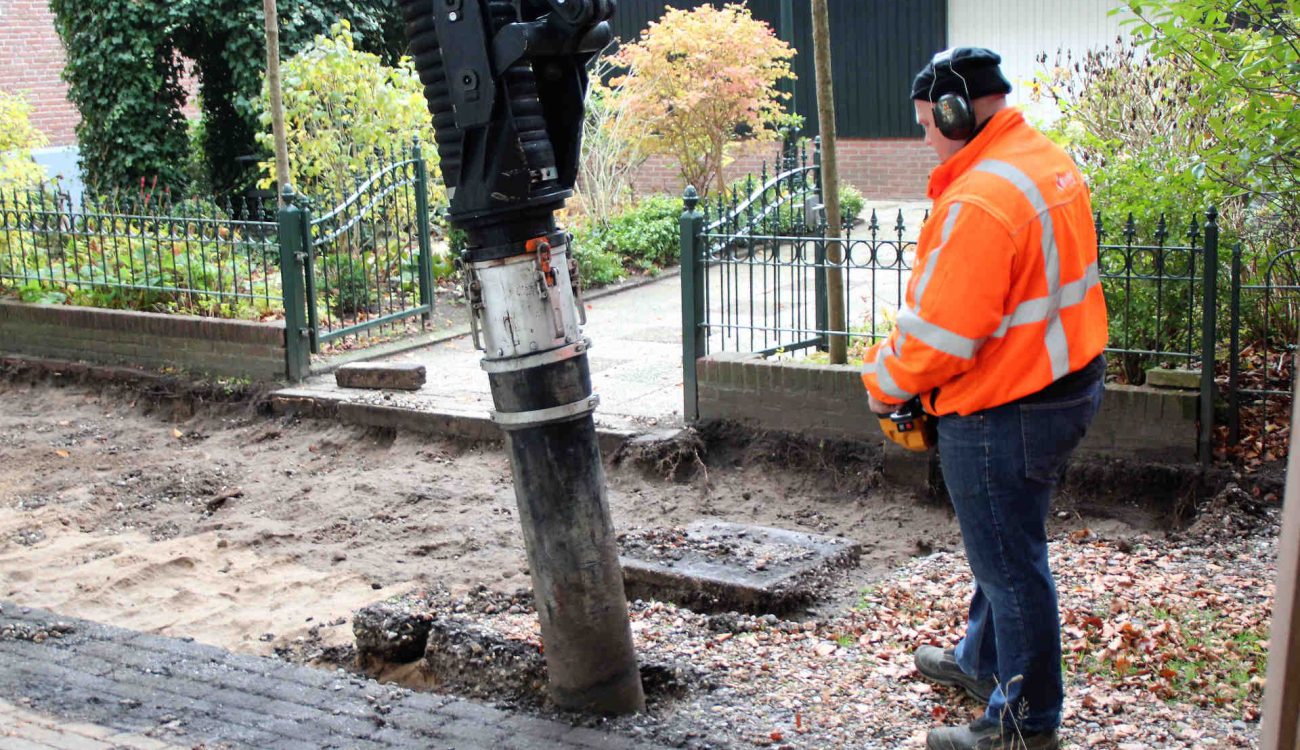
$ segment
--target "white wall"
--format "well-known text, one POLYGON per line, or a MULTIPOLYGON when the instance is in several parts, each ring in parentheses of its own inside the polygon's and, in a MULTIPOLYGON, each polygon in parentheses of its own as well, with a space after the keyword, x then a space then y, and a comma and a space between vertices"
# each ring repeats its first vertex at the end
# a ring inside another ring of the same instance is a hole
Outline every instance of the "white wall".
POLYGON ((46 177, 57 179, 59 190, 69 195, 74 205, 78 204, 84 191, 83 179, 79 163, 79 148, 75 145, 70 146, 33 149, 32 156, 34 161, 45 168, 46 177))
POLYGON ((1131 16, 1126 13, 1110 15, 1111 9, 1125 4, 1118 0, 949 0, 948 38, 950 46, 980 46, 990 48, 1003 57, 1002 68, 1013 86, 1012 103, 1039 112, 1040 108, 1030 107, 1027 96, 1028 84, 1042 69, 1036 60, 1040 53, 1047 52, 1049 65, 1055 60, 1058 49, 1071 49, 1077 54, 1114 43, 1118 35, 1128 33, 1120 27, 1123 19, 1131 16))

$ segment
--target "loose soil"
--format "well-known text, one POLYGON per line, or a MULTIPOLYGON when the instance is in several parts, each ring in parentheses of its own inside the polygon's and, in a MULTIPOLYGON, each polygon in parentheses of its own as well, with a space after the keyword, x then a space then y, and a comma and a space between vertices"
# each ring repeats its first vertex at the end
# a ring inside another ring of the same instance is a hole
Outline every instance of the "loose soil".
MULTIPOLYGON (((365 604, 410 591, 439 591, 449 596, 516 595, 530 586, 507 457, 500 447, 269 416, 252 402, 198 407, 149 397, 133 390, 0 379, 0 598, 109 624, 184 637, 256 655, 278 654, 304 662, 333 664, 352 655, 352 615, 365 604)), ((826 599, 791 620, 791 628, 851 615, 862 593, 917 556, 960 558, 960 537, 951 510, 912 491, 880 483, 870 472, 808 460, 809 449, 780 449, 773 442, 689 448, 687 458, 666 462, 628 459, 606 465, 611 515, 618 531, 684 526, 702 517, 847 537, 862 546, 862 566, 847 573, 826 599)), ((1093 496, 1068 492, 1061 499, 1051 529, 1058 537, 1104 539, 1120 545, 1163 537, 1164 511, 1143 502, 1126 503, 1121 514, 1100 507, 1093 496)), ((708 714, 684 714, 656 730, 631 727, 691 747, 752 746, 755 735, 729 736, 708 714)), ((816 740, 782 740, 777 730, 762 745, 820 747, 816 740)), ((804 720, 797 709, 784 736, 796 738, 804 720)), ((682 610, 669 621, 694 628, 695 614, 682 610)), ((636 613, 664 611, 664 604, 635 604, 636 613)), ((659 637, 634 623, 637 638, 659 637)), ((969 584, 950 580, 943 585, 958 591, 969 584)), ((719 709, 723 715, 747 713, 737 707, 719 709)))

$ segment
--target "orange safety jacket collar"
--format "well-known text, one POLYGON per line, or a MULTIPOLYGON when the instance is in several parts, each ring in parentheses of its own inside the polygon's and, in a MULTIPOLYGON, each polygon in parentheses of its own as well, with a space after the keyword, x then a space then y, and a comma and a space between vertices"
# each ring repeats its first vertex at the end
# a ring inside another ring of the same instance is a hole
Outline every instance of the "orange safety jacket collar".
POLYGON ((982 160, 988 147, 1008 131, 1025 123, 1023 114, 1018 109, 1008 108, 996 113, 974 139, 950 158, 932 171, 928 182, 927 195, 932 201, 937 201, 954 181, 967 172, 982 160))

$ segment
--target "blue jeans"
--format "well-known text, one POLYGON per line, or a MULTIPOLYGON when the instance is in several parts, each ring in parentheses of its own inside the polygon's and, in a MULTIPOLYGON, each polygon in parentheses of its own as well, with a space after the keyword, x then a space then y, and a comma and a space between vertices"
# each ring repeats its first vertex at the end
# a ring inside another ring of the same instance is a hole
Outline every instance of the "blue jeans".
POLYGON ((965 636, 956 649, 957 662, 964 672, 982 679, 995 678, 998 682, 984 718, 1031 733, 1059 727, 1063 697, 1060 630, 1057 593, 1048 561, 1046 524, 1053 490, 1068 459, 1099 409, 1103 384, 1099 379, 1049 400, 1032 403, 1017 402, 966 416, 944 416, 938 421, 939 451, 943 474, 960 526, 967 556, 976 583, 965 636))

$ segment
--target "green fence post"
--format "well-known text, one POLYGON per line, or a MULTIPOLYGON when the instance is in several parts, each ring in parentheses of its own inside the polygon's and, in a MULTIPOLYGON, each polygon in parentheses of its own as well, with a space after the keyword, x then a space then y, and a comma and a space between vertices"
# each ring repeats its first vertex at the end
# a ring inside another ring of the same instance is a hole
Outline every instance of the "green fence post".
POLYGON ((827 274, 826 265, 827 261, 826 244, 823 233, 822 239, 815 242, 814 253, 814 272, 815 320, 819 342, 816 346, 818 351, 828 351, 829 337, 829 316, 827 274))
POLYGON ((304 286, 304 274, 303 265, 307 258, 302 212, 295 202, 296 197, 291 186, 285 186, 284 191, 284 200, 278 212, 278 221, 280 253, 280 264, 285 320, 286 376, 292 382, 302 381, 309 372, 310 364, 309 340, 305 317, 307 304, 304 286))
POLYGON ((805 205, 805 224, 816 231, 822 236, 814 242, 814 291, 815 323, 820 341, 816 347, 821 352, 829 351, 829 303, 827 271, 827 250, 826 235, 822 210, 824 203, 824 194, 822 182, 822 169, 821 139, 818 135, 814 140, 813 166, 815 198, 813 206, 805 205), (815 208, 817 218, 816 225, 813 221, 815 208))
POLYGON ((1200 425, 1198 439, 1198 451, 1200 463, 1203 469, 1208 469, 1212 459, 1215 377, 1215 362, 1218 259, 1218 241, 1217 208, 1212 206, 1207 212, 1204 239, 1202 340, 1200 398, 1200 425))
POLYGON ((704 294, 704 262, 701 251, 703 227, 703 215, 696 210, 699 202, 699 195, 693 186, 688 186, 683 195, 684 211, 680 218, 682 317, 683 417, 689 423, 699 419, 698 401, 697 360, 706 354, 706 338, 701 335, 705 317, 704 294))
POLYGON ((422 155, 421 144, 417 136, 413 144, 412 157, 415 162, 417 229, 419 236, 418 274, 419 278, 419 297, 421 306, 427 308, 422 317, 426 326, 431 323, 433 310, 433 286, 428 189, 428 172, 427 165, 422 155))
POLYGON ((320 354, 319 339, 320 324, 317 303, 319 299, 315 275, 315 248, 313 238, 313 223, 310 200, 302 200, 300 207, 300 215, 302 246, 301 259, 305 283, 306 334, 312 354, 320 354))

